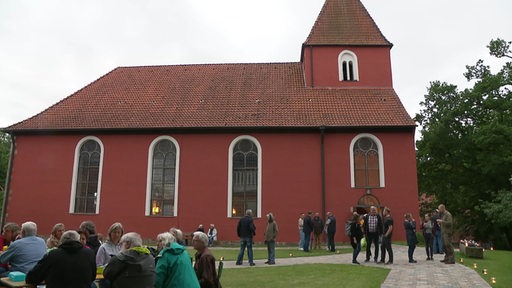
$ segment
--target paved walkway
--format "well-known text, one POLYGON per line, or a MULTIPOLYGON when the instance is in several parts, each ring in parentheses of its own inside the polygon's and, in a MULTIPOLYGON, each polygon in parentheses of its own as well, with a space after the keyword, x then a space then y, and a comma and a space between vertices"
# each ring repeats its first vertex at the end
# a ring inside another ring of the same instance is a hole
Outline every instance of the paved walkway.
MULTIPOLYGON (((487 282, 480 277, 476 271, 460 264, 448 265, 438 261, 442 259, 442 255, 434 255, 435 261, 426 261, 423 247, 418 247, 415 252, 415 257, 418 262, 413 264, 408 263, 407 250, 407 246, 397 245, 393 245, 394 257, 394 264, 388 265, 377 264, 372 262, 368 263, 363 263, 365 256, 364 252, 359 255, 358 259, 361 265, 386 268, 391 270, 381 287, 389 288, 394 287, 421 287, 430 288, 434 287, 438 288, 467 287, 491 287, 487 282)), ((333 254, 324 256, 301 257, 281 259, 276 260, 276 266, 303 264, 323 263, 332 264, 350 264, 352 259, 352 254, 333 254)), ((225 261, 224 268, 245 268, 249 267, 246 255, 242 266, 236 266, 234 261, 225 261)), ((265 260, 255 260, 256 267, 266 267, 265 260)))

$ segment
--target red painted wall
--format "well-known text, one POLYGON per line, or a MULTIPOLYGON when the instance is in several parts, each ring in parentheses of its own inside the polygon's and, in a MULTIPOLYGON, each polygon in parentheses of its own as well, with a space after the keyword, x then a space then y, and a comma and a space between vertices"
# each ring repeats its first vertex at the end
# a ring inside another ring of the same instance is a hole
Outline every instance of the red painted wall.
MULTIPOLYGON (((99 232, 105 234, 111 224, 118 221, 123 223, 126 232, 133 231, 141 233, 144 238, 155 238, 157 234, 176 226, 187 232, 195 230, 198 224, 216 223, 220 241, 237 241, 236 226, 238 218, 227 218, 228 152, 230 143, 241 134, 170 134, 179 142, 180 152, 178 217, 145 217, 146 180, 149 144, 159 135, 96 135, 104 144, 104 152, 100 210, 99 215, 82 215, 69 213, 73 164, 76 145, 85 135, 16 136, 16 147, 10 185, 6 221, 23 222, 31 220, 38 224, 39 234, 48 235, 53 225, 58 222, 63 222, 67 229, 76 229, 83 220, 95 221, 99 232)), ((262 217, 255 220, 257 228, 256 242, 263 241, 266 213, 273 212, 280 229, 278 242, 298 242, 297 220, 299 213, 309 210, 321 212, 321 178, 320 133, 296 134, 249 134, 256 138, 262 146, 262 217)), ((418 200, 413 132, 380 132, 372 133, 382 141, 384 153, 385 177, 385 188, 371 190, 383 205, 390 206, 397 226, 394 239, 404 239, 403 216, 404 212, 411 212, 418 217, 418 200)), ((350 215, 349 210, 365 192, 361 189, 351 189, 350 184, 350 165, 349 152, 350 142, 358 133, 331 133, 327 131, 325 135, 326 211, 332 211, 338 219, 336 241, 349 241, 344 234, 344 222, 350 215)))
POLYGON ((341 46, 316 46, 312 47, 306 46, 303 51, 303 61, 306 85, 314 87, 392 87, 392 79, 390 55, 390 47, 355 47, 349 46, 345 47, 341 46), (356 54, 358 61, 359 81, 339 81, 338 56, 343 50, 349 50, 356 54))

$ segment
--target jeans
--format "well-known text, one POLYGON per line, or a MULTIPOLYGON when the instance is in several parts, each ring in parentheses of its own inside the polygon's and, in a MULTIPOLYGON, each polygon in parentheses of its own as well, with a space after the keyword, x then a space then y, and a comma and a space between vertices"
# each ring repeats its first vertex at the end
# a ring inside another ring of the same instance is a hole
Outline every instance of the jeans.
POLYGON ((411 262, 415 259, 413 257, 414 251, 416 247, 416 245, 409 245, 408 248, 408 254, 409 262, 411 262))
POLYGON ((299 247, 299 248, 303 248, 304 246, 304 237, 305 239, 304 233, 302 229, 299 229, 300 236, 299 247))
POLYGON ((247 251, 249 263, 253 263, 253 251, 252 246, 253 244, 252 237, 244 237, 240 238, 240 251, 237 259, 237 263, 241 264, 243 260, 243 257, 245 252, 245 248, 247 247, 247 251))
POLYGON ((304 251, 309 252, 310 250, 310 244, 311 236, 311 232, 307 233, 304 233, 304 243, 303 247, 304 251))
POLYGON ((429 234, 424 234, 425 242, 425 246, 427 258, 432 258, 433 260, 433 245, 434 237, 431 233, 429 234))
POLYGON ((388 260, 391 263, 393 263, 393 252, 392 248, 391 237, 384 237, 383 235, 382 239, 381 250, 381 262, 385 262, 386 254, 386 250, 388 254, 389 255, 388 260))
POLYGON ((266 241, 267 245, 268 259, 269 263, 274 263, 275 261, 275 248, 276 244, 275 241, 266 241))
POLYGON ((352 263, 353 261, 353 263, 357 261, 357 258, 361 250, 361 240, 360 240, 356 243, 354 243, 355 245, 353 253, 352 263))
POLYGON ((367 245, 366 246, 366 260, 369 261, 370 259, 371 249, 371 245, 373 241, 375 247, 374 254, 374 261, 377 261, 379 253, 379 236, 377 232, 369 232, 366 236, 367 245))
POLYGON ((434 235, 433 252, 433 253, 437 253, 441 254, 445 253, 443 251, 443 246, 441 233, 440 231, 436 231, 438 232, 434 235))

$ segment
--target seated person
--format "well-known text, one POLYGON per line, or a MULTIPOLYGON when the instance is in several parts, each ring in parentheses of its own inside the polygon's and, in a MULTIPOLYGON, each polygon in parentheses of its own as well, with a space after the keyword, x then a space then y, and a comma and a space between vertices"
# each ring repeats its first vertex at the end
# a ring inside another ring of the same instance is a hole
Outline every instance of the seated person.
POLYGON ((210 224, 210 227, 207 234, 208 236, 208 246, 211 247, 215 244, 215 241, 217 241, 217 230, 214 225, 215 224, 210 224))
POLYGON ((158 234, 156 239, 157 241, 157 245, 156 249, 154 248, 149 248, 153 257, 157 257, 163 249, 165 247, 169 247, 171 243, 172 240, 175 239, 173 235, 169 232, 166 232, 158 234))
MULTIPOLYGON (((2 251, 5 251, 8 247, 17 237, 20 233, 20 228, 18 224, 11 222, 5 224, 2 231, 2 235, 0 237, 0 247, 2 247, 2 251)), ((0 263, 0 275, 1 275, 6 271, 8 270, 8 263, 2 264, 4 263, 0 263)))
MULTIPOLYGON (((27 274, 46 253, 46 244, 44 240, 37 236, 37 225, 33 222, 24 222, 21 227, 21 239, 14 241, 5 252, 0 255, 0 263, 10 263, 10 271, 18 271, 27 274)), ((5 271, 3 275, 7 275, 9 271, 5 271)))
POLYGON ((65 230, 65 227, 63 223, 58 223, 56 224, 55 224, 51 232, 51 234, 49 238, 48 238, 46 242, 48 250, 49 249, 50 249, 58 247, 60 243, 60 239, 62 235, 65 230))
POLYGON ((87 238, 86 245, 89 247, 94 251, 95 255, 97 254, 98 250, 101 245, 101 243, 97 234, 96 233, 96 229, 95 224, 91 221, 83 221, 80 225, 79 229, 83 231, 86 235, 86 240, 87 238))
POLYGON ((96 266, 94 252, 90 249, 84 247, 79 241, 80 237, 76 231, 67 231, 62 234, 61 243, 58 247, 48 252, 26 276, 26 283, 36 285, 44 281, 47 287, 61 287, 90 288, 96 277, 96 266))
POLYGON ((111 288, 153 288, 155 276, 155 266, 154 259, 150 252, 147 248, 142 246, 142 240, 140 235, 134 232, 130 232, 123 235, 120 240, 121 246, 121 251, 118 255, 110 257, 110 260, 103 273, 105 279, 107 279, 111 284, 111 288))

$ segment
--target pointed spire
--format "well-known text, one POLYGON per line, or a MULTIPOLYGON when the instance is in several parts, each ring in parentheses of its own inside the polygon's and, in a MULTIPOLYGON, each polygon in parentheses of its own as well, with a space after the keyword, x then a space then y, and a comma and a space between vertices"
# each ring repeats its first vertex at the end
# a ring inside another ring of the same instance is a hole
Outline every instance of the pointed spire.
POLYGON ((383 35, 366 9, 359 0, 326 0, 326 1, 309 35, 304 44, 307 45, 361 45, 365 46, 369 45, 388 46, 393 46, 383 35))

